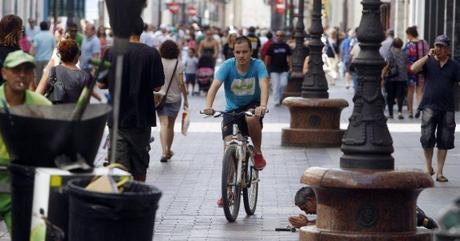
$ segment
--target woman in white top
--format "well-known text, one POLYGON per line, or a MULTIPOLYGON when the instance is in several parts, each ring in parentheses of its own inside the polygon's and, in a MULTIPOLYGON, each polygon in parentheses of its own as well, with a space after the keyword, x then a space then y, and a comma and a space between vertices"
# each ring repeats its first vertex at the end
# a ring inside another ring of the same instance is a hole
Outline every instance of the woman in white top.
POLYGON ((182 95, 184 98, 184 103, 183 108, 187 110, 188 106, 187 91, 184 83, 183 76, 184 68, 179 58, 180 51, 178 46, 173 40, 166 40, 160 47, 160 56, 161 54, 165 78, 165 82, 160 92, 167 95, 163 98, 166 98, 165 104, 161 108, 157 110, 160 122, 160 136, 162 148, 162 155, 161 162, 167 162, 173 155, 171 148, 174 136, 174 127, 175 121, 181 106, 182 95))

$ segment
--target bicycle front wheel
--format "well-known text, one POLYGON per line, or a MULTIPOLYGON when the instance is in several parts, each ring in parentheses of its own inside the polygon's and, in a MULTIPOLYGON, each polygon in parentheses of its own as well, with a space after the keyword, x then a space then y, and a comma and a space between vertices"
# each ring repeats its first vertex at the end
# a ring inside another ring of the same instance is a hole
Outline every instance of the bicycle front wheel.
POLYGON ((245 210, 247 215, 254 215, 256 209, 258 197, 259 178, 259 174, 258 172, 254 167, 253 163, 253 159, 251 156, 249 159, 248 157, 248 162, 246 176, 246 187, 243 188, 243 198, 245 210))
POLYGON ((234 222, 238 216, 240 204, 240 185, 237 181, 238 160, 237 155, 237 145, 229 145, 226 149, 223 160, 222 177, 222 190, 223 206, 224 212, 226 219, 230 222, 234 222))

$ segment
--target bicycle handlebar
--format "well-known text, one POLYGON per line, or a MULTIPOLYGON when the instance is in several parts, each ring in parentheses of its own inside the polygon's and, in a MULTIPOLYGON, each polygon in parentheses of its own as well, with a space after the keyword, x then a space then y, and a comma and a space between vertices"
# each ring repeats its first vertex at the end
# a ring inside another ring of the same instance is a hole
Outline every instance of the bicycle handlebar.
MULTIPOLYGON (((233 111, 229 112, 218 110, 214 110, 213 117, 216 118, 220 117, 224 115, 229 115, 235 117, 235 116, 239 116, 244 114, 246 116, 251 117, 255 116, 255 109, 251 109, 246 111, 240 112, 235 112, 233 111)), ((207 115, 202 111, 200 111, 200 114, 207 115)), ((265 113, 268 113, 269 111, 270 110, 266 109, 265 113)))

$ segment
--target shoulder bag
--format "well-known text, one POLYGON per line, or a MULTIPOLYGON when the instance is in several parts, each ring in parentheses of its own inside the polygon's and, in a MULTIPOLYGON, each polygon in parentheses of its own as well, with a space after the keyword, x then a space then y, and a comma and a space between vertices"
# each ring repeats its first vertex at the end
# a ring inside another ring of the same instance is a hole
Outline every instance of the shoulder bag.
POLYGON ((49 82, 48 83, 48 87, 44 95, 47 98, 53 103, 62 103, 65 99, 66 94, 64 86, 64 84, 61 80, 57 78, 56 69, 56 67, 51 67, 50 72, 49 82))
POLYGON ((167 88, 165 93, 164 94, 160 92, 154 92, 154 101, 155 107, 157 110, 162 108, 166 102, 166 98, 172 83, 174 77, 177 69, 178 64, 178 60, 177 60, 175 65, 174 70, 171 76, 170 81, 167 88))

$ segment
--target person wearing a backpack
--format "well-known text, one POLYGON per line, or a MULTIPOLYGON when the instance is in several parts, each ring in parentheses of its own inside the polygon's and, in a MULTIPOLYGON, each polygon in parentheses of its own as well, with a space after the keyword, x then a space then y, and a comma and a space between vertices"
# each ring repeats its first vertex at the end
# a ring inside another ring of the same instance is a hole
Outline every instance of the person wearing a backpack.
POLYGON ((393 106, 395 102, 395 98, 397 100, 398 114, 398 119, 404 119, 402 112, 403 101, 405 96, 405 92, 407 84, 407 73, 406 69, 407 63, 407 57, 401 49, 403 45, 403 41, 399 38, 395 38, 388 52, 387 57, 387 64, 384 68, 382 72, 383 73, 384 87, 387 94, 387 99, 386 101, 389 113, 388 118, 393 119, 393 106))

